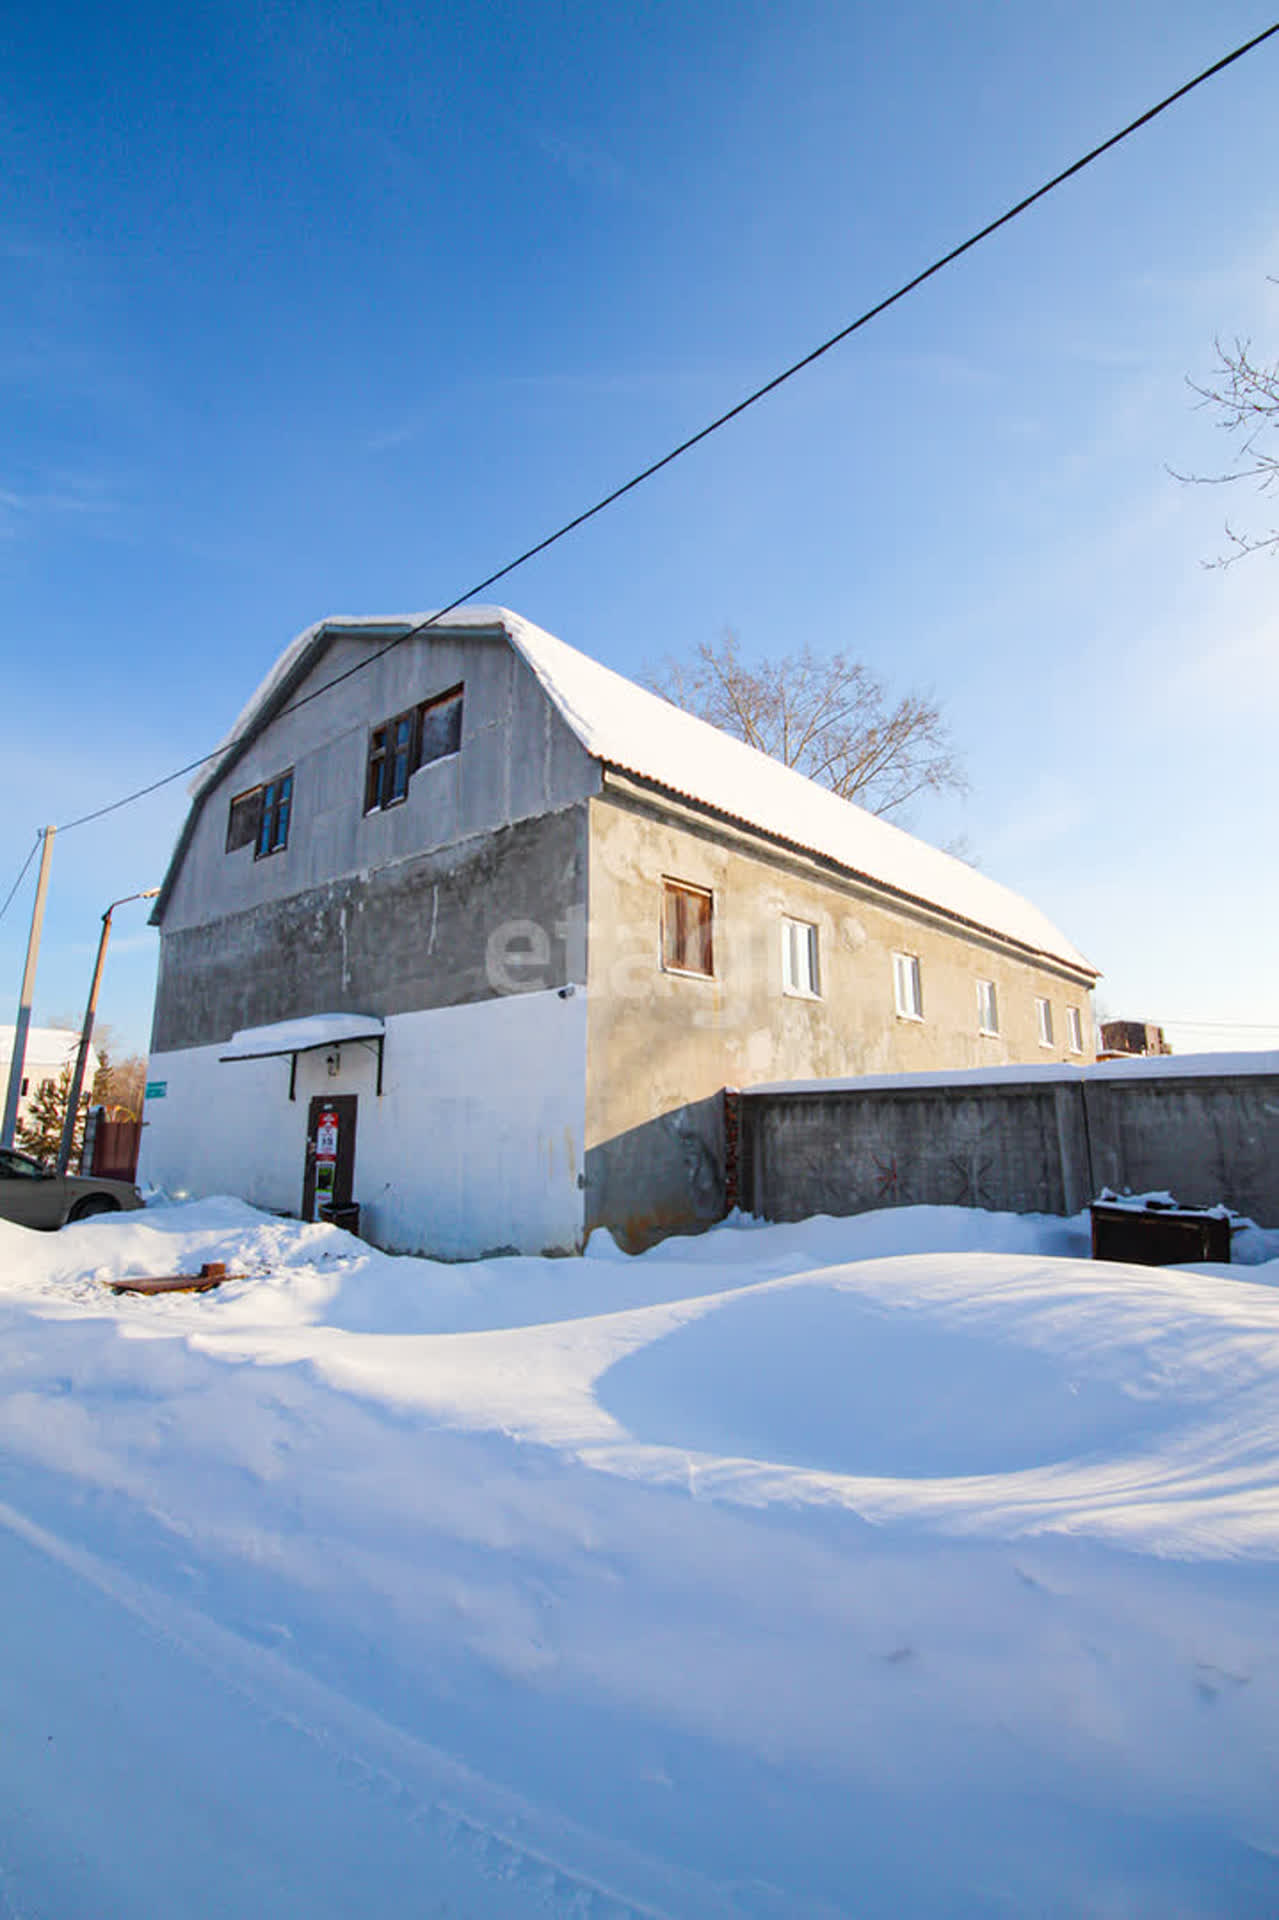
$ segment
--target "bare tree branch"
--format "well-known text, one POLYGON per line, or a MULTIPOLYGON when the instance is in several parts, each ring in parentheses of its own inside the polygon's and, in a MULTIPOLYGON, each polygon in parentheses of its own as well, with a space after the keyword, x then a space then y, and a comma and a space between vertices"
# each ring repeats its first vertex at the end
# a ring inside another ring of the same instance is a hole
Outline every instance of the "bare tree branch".
MULTIPOLYGON (((1189 484, 1223 485, 1251 480, 1261 494, 1279 490, 1279 440, 1273 437, 1279 434, 1279 362, 1267 366, 1254 359, 1250 341, 1237 338, 1229 348, 1218 339, 1213 343, 1219 360, 1209 384, 1186 382, 1199 398, 1199 405, 1216 412, 1215 426, 1237 439, 1233 471, 1210 475, 1173 473, 1175 478, 1189 484)), ((1206 565, 1226 567, 1248 554, 1266 550, 1279 551, 1279 526, 1262 533, 1238 530, 1227 521, 1224 531, 1232 549, 1206 565)))
POLYGON ((840 795, 880 815, 894 814, 924 792, 964 792, 968 784, 937 703, 924 693, 908 692, 890 706, 885 688, 865 664, 840 653, 822 659, 807 644, 800 652, 749 664, 743 660, 737 635, 727 629, 718 643, 701 642, 687 661, 668 660, 645 677, 650 688, 679 706, 801 772, 840 795))

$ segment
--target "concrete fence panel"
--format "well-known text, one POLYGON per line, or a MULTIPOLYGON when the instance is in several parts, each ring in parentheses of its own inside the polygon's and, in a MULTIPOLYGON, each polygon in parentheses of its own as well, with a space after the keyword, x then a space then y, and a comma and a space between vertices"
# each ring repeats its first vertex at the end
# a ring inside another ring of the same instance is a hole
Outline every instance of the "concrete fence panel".
POLYGON ((848 1214, 894 1205, 947 1204, 1017 1212, 1076 1213, 1105 1187, 1118 1191, 1171 1190, 1185 1205, 1224 1203, 1266 1225, 1279 1225, 1279 1060, 1254 1056, 1238 1071, 1195 1070, 1188 1060, 1157 1062, 1061 1070, 1011 1069, 992 1075, 904 1075, 899 1081, 810 1083, 745 1090, 739 1097, 741 1205, 768 1219, 793 1220, 815 1213, 848 1214))

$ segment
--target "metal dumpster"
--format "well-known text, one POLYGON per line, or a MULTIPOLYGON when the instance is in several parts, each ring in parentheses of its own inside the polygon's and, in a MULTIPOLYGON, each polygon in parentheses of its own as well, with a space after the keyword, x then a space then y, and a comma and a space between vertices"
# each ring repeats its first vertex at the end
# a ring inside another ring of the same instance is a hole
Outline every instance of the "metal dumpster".
POLYGON ((1231 1224, 1228 1214, 1158 1204, 1132 1205, 1119 1202, 1093 1202, 1090 1208, 1092 1258, 1148 1265, 1185 1264, 1199 1262, 1230 1263, 1231 1254, 1231 1224))

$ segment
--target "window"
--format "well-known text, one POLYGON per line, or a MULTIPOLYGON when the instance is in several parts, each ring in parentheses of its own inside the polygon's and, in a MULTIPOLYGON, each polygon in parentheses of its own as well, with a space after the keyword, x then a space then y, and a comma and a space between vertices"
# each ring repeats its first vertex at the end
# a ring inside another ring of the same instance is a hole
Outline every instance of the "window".
POLYGON ((1082 1022, 1079 1007, 1069 1006, 1066 1010, 1067 1040, 1068 1050, 1073 1053, 1082 1053, 1083 1046, 1082 1022))
POLYGON ((893 966, 896 1009, 900 1017, 917 1020, 923 1019, 921 971, 918 956, 894 952, 893 957, 893 966))
POLYGON ((29 1156, 13 1150, 0 1149, 0 1177, 6 1178, 39 1180, 44 1177, 45 1170, 40 1164, 29 1156))
POLYGON ((290 769, 265 783, 234 797, 230 804, 226 842, 227 853, 250 844, 254 847, 255 859, 280 851, 287 847, 294 771, 290 769))
POLYGON ((711 891, 668 879, 663 888, 662 941, 662 963, 665 970, 707 976, 713 976, 712 909, 711 891))
POLYGON ((1039 1042, 1041 1046, 1050 1047, 1054 1046, 1053 1023, 1051 1002, 1045 998, 1036 998, 1036 1010, 1039 1042))
POLYGON ((288 770, 265 784, 262 790, 262 811, 254 858, 261 858, 284 849, 287 845, 288 839, 293 781, 293 771, 288 770))
POLYGON ((979 1032, 986 1035, 997 1035, 999 1031, 998 1000, 995 982, 980 979, 977 983, 978 1017, 979 1032))
POLYGON ((259 786, 232 798, 230 805, 225 849, 228 853, 244 846, 256 845, 261 823, 263 789, 259 786))
POLYGON ((395 717, 374 730, 371 735, 366 790, 365 811, 383 809, 401 801, 407 796, 414 731, 414 713, 410 711, 395 717))
POLYGON ((820 992, 818 964, 818 933, 815 925, 784 916, 781 923, 783 989, 790 994, 817 998, 820 992))
POLYGON ((383 810, 405 800, 412 774, 422 766, 460 751, 464 689, 457 687, 445 694, 395 716, 375 728, 371 732, 366 782, 365 811, 383 810))

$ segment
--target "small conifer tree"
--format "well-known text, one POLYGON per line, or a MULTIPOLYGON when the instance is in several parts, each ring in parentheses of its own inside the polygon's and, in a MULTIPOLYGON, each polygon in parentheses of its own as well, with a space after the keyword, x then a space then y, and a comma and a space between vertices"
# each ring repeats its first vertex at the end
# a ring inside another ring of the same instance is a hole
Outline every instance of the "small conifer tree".
MULTIPOLYGON (((72 1066, 68 1063, 57 1078, 43 1078, 29 1103, 27 1113, 16 1129, 16 1145, 49 1166, 56 1162, 71 1088, 72 1066)), ((76 1164, 83 1142, 84 1128, 89 1108, 89 1097, 82 1095, 73 1142, 71 1165, 76 1164)))

